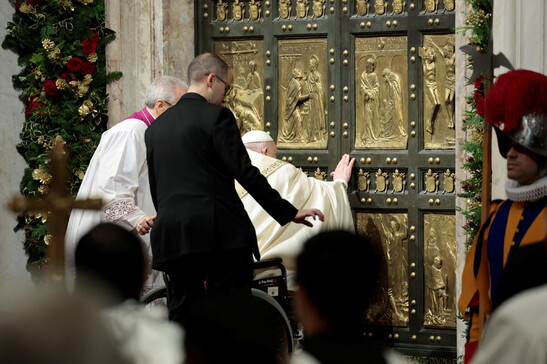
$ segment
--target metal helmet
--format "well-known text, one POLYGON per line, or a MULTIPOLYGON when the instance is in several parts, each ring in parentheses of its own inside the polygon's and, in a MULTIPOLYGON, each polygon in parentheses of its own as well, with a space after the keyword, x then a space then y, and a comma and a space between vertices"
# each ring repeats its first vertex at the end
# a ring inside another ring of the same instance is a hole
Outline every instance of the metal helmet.
POLYGON ((497 80, 488 93, 485 100, 485 116, 488 123, 493 125, 498 137, 500 154, 505 158, 511 145, 511 141, 515 142, 538 155, 547 158, 547 76, 529 70, 514 70, 499 76, 497 80))

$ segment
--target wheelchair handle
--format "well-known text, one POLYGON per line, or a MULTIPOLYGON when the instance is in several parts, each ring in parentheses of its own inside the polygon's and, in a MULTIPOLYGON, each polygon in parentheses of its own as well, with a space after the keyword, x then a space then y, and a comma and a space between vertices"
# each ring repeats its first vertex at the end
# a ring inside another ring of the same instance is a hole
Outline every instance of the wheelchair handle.
POLYGON ((270 259, 262 260, 254 262, 254 269, 259 269, 271 267, 275 266, 279 266, 284 268, 282 264, 282 258, 272 258, 270 259))

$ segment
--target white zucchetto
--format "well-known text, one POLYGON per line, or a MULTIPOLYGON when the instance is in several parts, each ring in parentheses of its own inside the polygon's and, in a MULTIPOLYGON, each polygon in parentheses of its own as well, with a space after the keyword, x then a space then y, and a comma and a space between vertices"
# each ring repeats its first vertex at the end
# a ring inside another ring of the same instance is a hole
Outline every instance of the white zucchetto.
POLYGON ((245 144, 259 142, 274 142, 274 141, 271 136, 267 133, 263 131, 259 130, 251 130, 243 135, 242 138, 242 142, 245 144))

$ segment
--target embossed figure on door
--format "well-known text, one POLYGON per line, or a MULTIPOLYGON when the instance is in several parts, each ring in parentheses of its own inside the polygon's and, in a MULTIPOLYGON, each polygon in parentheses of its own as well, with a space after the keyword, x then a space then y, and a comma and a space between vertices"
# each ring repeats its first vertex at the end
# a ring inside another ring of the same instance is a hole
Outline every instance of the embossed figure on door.
POLYGON ((355 76, 356 122, 355 145, 356 149, 406 149, 408 137, 407 132, 407 86, 406 37, 369 37, 355 39, 355 55, 356 63, 355 76))
POLYGON ((260 18, 261 12, 261 3, 260 1, 252 0, 249 3, 249 16, 251 20, 257 20, 260 18))
POLYGON ((278 108, 278 147, 285 149, 327 149, 327 124, 328 108, 326 100, 326 90, 328 77, 326 63, 326 39, 308 39, 306 40, 280 40, 279 45, 279 64, 278 93, 279 97, 278 108))
POLYGON ((424 325, 431 327, 455 328, 456 322, 455 301, 456 303, 455 284, 455 266, 456 262, 455 255, 456 250, 455 231, 455 215, 430 214, 424 214, 424 230, 425 234, 424 239, 425 305, 424 325))
POLYGON ((232 84, 232 90, 225 96, 226 103, 224 106, 228 107, 235 115, 241 135, 251 130, 263 130, 265 122, 264 119, 264 98, 262 82, 264 69, 263 58, 263 45, 262 41, 254 40, 250 41, 231 41, 215 42, 215 52, 221 56, 230 66, 234 75, 234 80, 232 84))
POLYGON ((228 13, 228 8, 227 10, 228 4, 222 0, 219 0, 217 4, 216 5, 216 20, 219 21, 225 21, 228 13))
POLYGON ((424 128, 424 143, 426 149, 455 149, 454 113, 455 107, 455 50, 454 35, 448 35, 426 35, 423 39, 423 45, 418 52, 422 63, 424 106, 423 118, 424 128))
POLYGON ((408 306, 409 288, 407 271, 408 261, 408 242, 407 215, 403 213, 358 213, 356 219, 358 233, 362 234, 375 244, 379 244, 378 248, 384 253, 382 264, 383 268, 379 278, 378 287, 373 301, 366 315, 367 321, 374 324, 400 326, 407 326, 409 318, 408 306))

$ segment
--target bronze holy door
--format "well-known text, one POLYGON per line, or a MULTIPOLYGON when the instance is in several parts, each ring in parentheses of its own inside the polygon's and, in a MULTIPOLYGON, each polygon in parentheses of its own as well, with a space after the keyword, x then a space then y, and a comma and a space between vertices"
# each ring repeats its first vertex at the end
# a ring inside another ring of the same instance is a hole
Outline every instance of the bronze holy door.
POLYGON ((455 238, 455 211, 454 48, 454 0, 341 0, 199 1, 195 0, 199 53, 209 51, 217 53, 229 63, 234 73, 234 87, 227 99, 227 106, 235 113, 241 133, 257 128, 270 132, 279 146, 279 157, 301 168, 309 177, 328 180, 342 154, 348 153, 357 159, 348 191, 358 233, 372 238, 384 252, 384 269, 379 290, 367 315, 367 336, 387 346, 393 346, 414 362, 455 362, 456 353, 455 238))

